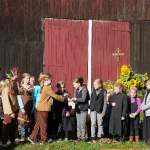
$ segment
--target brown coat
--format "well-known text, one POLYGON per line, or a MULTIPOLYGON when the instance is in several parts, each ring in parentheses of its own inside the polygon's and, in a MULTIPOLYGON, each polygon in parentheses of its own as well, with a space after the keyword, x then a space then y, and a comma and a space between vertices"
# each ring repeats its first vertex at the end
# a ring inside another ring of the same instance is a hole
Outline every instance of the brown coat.
POLYGON ((41 92, 41 94, 38 106, 37 105, 37 110, 40 111, 49 111, 47 112, 51 111, 51 106, 53 102, 53 99, 56 100, 63 102, 64 101, 64 97, 57 95, 50 86, 44 86, 41 92))
POLYGON ((31 112, 33 107, 32 95, 32 91, 28 91, 24 89, 22 96, 23 104, 24 102, 24 107, 25 111, 29 118, 31 116, 31 112))
POLYGON ((30 90, 28 90, 24 88, 20 88, 19 90, 19 94, 21 94, 22 99, 24 106, 25 114, 22 114, 21 110, 19 110, 18 119, 20 124, 21 123, 22 124, 26 122, 30 122, 31 121, 31 117, 33 105, 32 96, 32 89, 30 90))

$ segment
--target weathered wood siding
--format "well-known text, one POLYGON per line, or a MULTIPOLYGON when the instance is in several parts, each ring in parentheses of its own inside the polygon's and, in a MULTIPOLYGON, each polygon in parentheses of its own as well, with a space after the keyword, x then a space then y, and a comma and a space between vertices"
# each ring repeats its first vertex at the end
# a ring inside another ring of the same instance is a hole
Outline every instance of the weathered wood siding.
MULTIPOLYGON (((131 60, 133 67, 134 65, 135 70, 146 71, 150 72, 150 68, 145 66, 138 65, 139 62, 137 58, 141 59, 140 58, 141 56, 140 51, 148 54, 148 50, 149 46, 147 48, 142 46, 137 48, 135 48, 139 45, 148 45, 146 38, 142 39, 137 37, 140 34, 148 35, 146 37, 150 34, 149 28, 144 25, 144 28, 141 22, 140 24, 136 21, 145 20, 150 20, 150 0, 0 0, 0 65, 4 71, 5 70, 13 66, 18 66, 24 71, 26 71, 36 75, 42 70, 43 66, 43 46, 44 41, 42 33, 42 18, 48 17, 53 18, 85 19, 116 20, 134 21, 131 32, 132 36, 132 52, 131 57, 135 59, 131 60)), ((143 55, 143 61, 148 60, 149 55, 143 55)))

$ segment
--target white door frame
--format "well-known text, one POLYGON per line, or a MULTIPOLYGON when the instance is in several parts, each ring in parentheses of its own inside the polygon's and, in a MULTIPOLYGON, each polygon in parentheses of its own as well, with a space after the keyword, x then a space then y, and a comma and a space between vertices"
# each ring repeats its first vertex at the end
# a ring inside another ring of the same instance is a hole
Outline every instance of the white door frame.
POLYGON ((93 24, 92 20, 88 20, 88 89, 91 95, 92 81, 92 28, 93 24))

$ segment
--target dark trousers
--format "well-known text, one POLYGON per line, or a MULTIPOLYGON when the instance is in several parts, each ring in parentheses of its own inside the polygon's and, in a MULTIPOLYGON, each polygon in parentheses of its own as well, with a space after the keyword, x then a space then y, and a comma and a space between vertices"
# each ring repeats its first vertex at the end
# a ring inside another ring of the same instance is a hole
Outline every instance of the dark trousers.
POLYGON ((40 130, 41 138, 42 142, 46 142, 47 138, 47 130, 48 116, 48 112, 41 111, 37 111, 36 118, 36 122, 34 128, 30 137, 35 141, 37 141, 37 137, 40 130))
POLYGON ((2 138, 2 130, 3 126, 2 119, 0 119, 0 142, 2 138))
POLYGON ((17 122, 16 118, 13 118, 11 122, 12 123, 6 124, 8 125, 3 124, 2 133, 2 143, 5 144, 6 144, 9 139, 13 144, 15 141, 17 126, 17 122))
POLYGON ((150 116, 146 117, 145 115, 144 119, 143 130, 143 138, 146 143, 149 143, 150 141, 150 116))
POLYGON ((134 119, 130 119, 130 136, 139 136, 139 116, 138 116, 134 119))

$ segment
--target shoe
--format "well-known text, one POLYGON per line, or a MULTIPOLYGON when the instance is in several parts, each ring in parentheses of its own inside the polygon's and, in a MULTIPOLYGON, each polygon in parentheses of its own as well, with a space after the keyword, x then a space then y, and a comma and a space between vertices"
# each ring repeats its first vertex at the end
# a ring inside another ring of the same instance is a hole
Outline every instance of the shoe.
POLYGON ((43 145, 47 142, 40 142, 39 145, 43 145))
POLYGON ((104 138, 104 134, 100 134, 102 135, 97 136, 98 141, 99 140, 103 138, 104 138))
POLYGON ((29 137, 26 139, 32 144, 36 144, 34 140, 29 137))
POLYGON ((54 140, 51 138, 47 140, 47 143, 52 143, 54 140))
POLYGON ((93 141, 91 140, 96 140, 96 137, 91 137, 90 140, 93 141))
POLYGON ((22 138, 21 137, 20 142, 25 142, 26 140, 26 138, 22 138))
POLYGON ((17 142, 20 142, 20 140, 21 139, 17 138, 16 137, 15 142, 19 143, 17 142))
POLYGON ((81 141, 86 142, 88 142, 88 139, 87 138, 83 138, 82 140, 81 138, 81 141))
POLYGON ((90 140, 92 143, 95 143, 96 139, 96 137, 91 137, 90 140))
POLYGON ((135 142, 138 143, 139 143, 139 136, 135 136, 135 142))
POLYGON ((60 138, 58 139, 56 140, 58 141, 62 141, 64 139, 60 138))
POLYGON ((116 140, 118 142, 123 142, 124 141, 123 138, 119 137, 117 137, 116 140))
POLYGON ((16 145, 16 142, 15 141, 11 141, 10 145, 16 145))
POLYGON ((0 147, 5 148, 9 145, 6 144, 0 144, 0 147))
POLYGON ((64 141, 68 141, 68 138, 65 138, 64 141))
POLYGON ((102 139, 102 137, 97 137, 97 141, 98 140, 102 139))
POLYGON ((129 142, 132 143, 133 141, 133 136, 130 136, 129 138, 129 142))
POLYGON ((4 148, 8 146, 6 142, 6 144, 0 143, 0 147, 3 147, 4 148))

